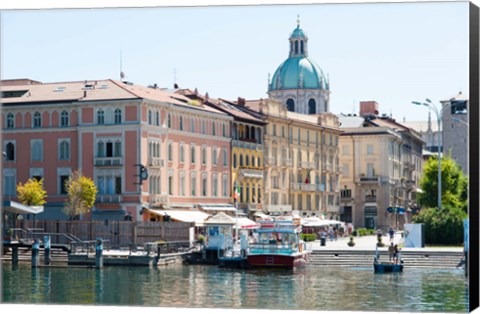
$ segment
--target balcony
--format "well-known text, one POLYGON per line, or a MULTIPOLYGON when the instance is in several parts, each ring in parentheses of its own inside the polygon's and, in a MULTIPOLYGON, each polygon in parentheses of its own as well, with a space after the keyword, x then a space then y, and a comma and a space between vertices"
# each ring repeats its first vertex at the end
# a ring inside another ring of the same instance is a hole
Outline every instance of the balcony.
POLYGON ((301 161, 298 163, 298 167, 300 168, 307 169, 311 169, 315 168, 315 162, 311 161, 301 161))
POLYGON ((377 199, 376 195, 366 195, 365 198, 365 202, 376 202, 377 200, 377 199))
POLYGON ((292 205, 266 205, 264 210, 268 212, 281 212, 279 213, 287 212, 291 212, 292 210, 292 205))
POLYGON ((149 167, 164 167, 164 159, 162 159, 158 157, 148 157, 148 159, 147 163, 149 167))
POLYGON ((341 196, 340 198, 340 202, 343 203, 348 203, 352 201, 352 197, 350 196, 341 196))
POLYGON ((249 149, 261 151, 263 150, 263 145, 255 142, 255 140, 252 141, 254 142, 249 141, 239 140, 233 140, 232 142, 232 146, 235 147, 249 149))
POLYGON ((292 167, 293 165, 293 160, 288 158, 283 158, 282 161, 282 166, 287 167, 292 167))
POLYGON ((241 168, 240 167, 238 174, 239 172, 239 176, 247 178, 254 178, 263 179, 263 170, 259 169, 241 168))
POLYGON ((165 195, 155 194, 153 195, 149 195, 148 200, 150 204, 152 207, 168 204, 169 199, 168 195, 165 195))
POLYGON ((275 166, 277 164, 276 159, 275 157, 267 157, 266 160, 266 164, 271 166, 275 166))
POLYGON ((118 203, 122 202, 122 196, 120 195, 99 195, 97 194, 96 198, 96 202, 99 203, 118 203))
POLYGON ((362 183, 369 183, 378 184, 379 182, 379 177, 377 176, 366 176, 362 174, 357 178, 357 182, 362 183))
POLYGON ((95 160, 95 167, 116 167, 123 166, 123 158, 121 157, 96 157, 95 160))

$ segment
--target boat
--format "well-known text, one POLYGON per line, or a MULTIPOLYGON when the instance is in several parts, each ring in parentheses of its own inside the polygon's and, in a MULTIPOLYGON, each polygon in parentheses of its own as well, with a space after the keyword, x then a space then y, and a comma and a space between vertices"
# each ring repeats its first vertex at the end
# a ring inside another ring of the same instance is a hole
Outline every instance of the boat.
POLYGON ((377 245, 373 264, 374 266, 374 272, 377 273, 396 273, 403 272, 403 265, 404 267, 403 261, 401 258, 400 253, 398 253, 399 255, 397 259, 392 262, 393 261, 388 261, 382 262, 380 261, 380 257, 378 251, 378 245, 377 245))
POLYGON ((253 231, 254 238, 253 242, 248 245, 247 256, 247 262, 249 267, 272 267, 292 269, 299 267, 305 266, 310 253, 305 242, 299 237, 302 229, 299 218, 287 219, 281 217, 274 219, 257 221, 261 227, 253 231))

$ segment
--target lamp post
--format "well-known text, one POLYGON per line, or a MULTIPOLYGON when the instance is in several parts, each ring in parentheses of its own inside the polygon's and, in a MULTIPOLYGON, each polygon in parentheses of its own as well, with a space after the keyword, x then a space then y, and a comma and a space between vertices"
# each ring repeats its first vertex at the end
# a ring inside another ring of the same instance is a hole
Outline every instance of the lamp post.
POLYGON ((442 108, 439 112, 437 108, 430 99, 426 98, 426 102, 420 102, 412 101, 413 104, 418 105, 422 105, 428 107, 432 109, 436 115, 437 119, 438 133, 438 147, 437 145, 438 151, 438 193, 437 206, 440 210, 442 207, 442 192, 441 188, 442 184, 441 169, 441 151, 440 147, 441 137, 441 122, 442 108))

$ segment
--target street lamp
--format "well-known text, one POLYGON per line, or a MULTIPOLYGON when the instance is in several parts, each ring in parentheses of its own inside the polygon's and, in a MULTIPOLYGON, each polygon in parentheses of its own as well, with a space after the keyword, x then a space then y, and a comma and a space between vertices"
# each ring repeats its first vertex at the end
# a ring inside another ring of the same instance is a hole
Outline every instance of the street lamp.
POLYGON ((441 187, 442 183, 441 170, 441 151, 440 147, 441 137, 441 120, 442 110, 438 111, 437 107, 434 105, 430 99, 426 98, 426 102, 421 103, 421 102, 412 101, 413 104, 418 105, 422 105, 431 108, 435 113, 437 118, 438 134, 438 147, 437 145, 438 151, 438 192, 437 205, 440 210, 442 207, 442 192, 441 187))

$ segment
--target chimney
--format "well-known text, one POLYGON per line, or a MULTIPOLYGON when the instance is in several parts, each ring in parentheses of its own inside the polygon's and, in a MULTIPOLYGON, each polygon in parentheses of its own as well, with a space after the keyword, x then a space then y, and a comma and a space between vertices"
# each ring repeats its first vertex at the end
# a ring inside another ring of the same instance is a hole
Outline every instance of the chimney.
POLYGON ((360 104, 360 116, 366 116, 371 115, 378 116, 379 114, 379 106, 377 102, 375 101, 361 101, 360 104))
POLYGON ((246 102, 244 98, 238 97, 237 102, 238 105, 241 106, 245 106, 246 102))

